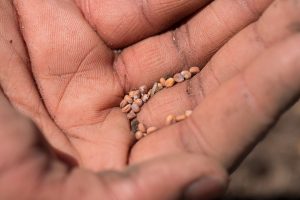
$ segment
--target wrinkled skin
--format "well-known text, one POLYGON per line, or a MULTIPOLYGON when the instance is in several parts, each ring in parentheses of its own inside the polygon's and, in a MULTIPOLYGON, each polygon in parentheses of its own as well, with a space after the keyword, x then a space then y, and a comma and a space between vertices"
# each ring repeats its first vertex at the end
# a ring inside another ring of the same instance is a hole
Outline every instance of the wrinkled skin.
POLYGON ((276 121, 283 112, 299 98, 300 86, 300 27, 300 0, 218 0, 211 2, 207 0, 150 0, 146 1, 102 0, 14 0, 0 0, 0 81, 2 90, 0 100, 0 199, 174 199, 182 197, 209 197, 222 194, 227 184, 227 176, 251 148, 276 121), (131 135, 128 122, 118 105, 125 93, 144 84, 149 86, 159 79, 188 68, 193 65, 201 66, 202 71, 190 80, 160 92, 147 103, 139 114, 138 119, 149 126, 156 126, 162 129, 136 143, 131 135), (164 128, 164 119, 169 113, 180 114, 189 109, 193 109, 195 113, 186 121, 164 128), (198 185, 193 193, 188 187, 193 182, 207 177, 215 183, 198 185), (21 116, 19 112, 28 117, 21 116))

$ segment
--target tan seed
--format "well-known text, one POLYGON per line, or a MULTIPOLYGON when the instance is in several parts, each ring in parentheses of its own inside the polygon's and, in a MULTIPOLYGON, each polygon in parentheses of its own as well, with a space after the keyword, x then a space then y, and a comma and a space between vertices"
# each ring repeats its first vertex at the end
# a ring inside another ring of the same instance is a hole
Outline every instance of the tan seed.
POLYGON ((170 125, 176 122, 176 117, 173 115, 168 115, 166 119, 166 125, 170 125))
POLYGON ((163 89, 163 85, 160 83, 158 83, 158 89, 159 91, 163 89))
POLYGON ((126 105, 126 106, 122 108, 122 112, 124 113, 128 113, 131 109, 131 105, 129 104, 126 105))
POLYGON ((158 130, 156 127, 149 127, 147 130, 147 134, 153 133, 154 132, 158 130))
POLYGON ((144 135, 144 133, 140 131, 137 131, 135 134, 135 138, 138 140, 142 139, 144 135))
POLYGON ((120 104, 120 108, 124 108, 128 103, 125 99, 123 99, 120 104))
POLYGON ((138 126, 138 130, 144 133, 147 131, 146 127, 143 123, 139 123, 138 126))
POLYGON ((147 94, 149 97, 150 98, 151 97, 152 89, 150 89, 147 94))
POLYGON ((163 85, 161 86, 165 86, 166 79, 164 78, 160 78, 160 83, 163 85))
POLYGON ((130 120, 134 119, 136 116, 135 112, 131 110, 127 115, 127 118, 130 120))
POLYGON ((158 92, 158 84, 159 83, 155 82, 151 90, 151 96, 150 94, 151 97, 155 95, 154 94, 158 92))
POLYGON ((140 107, 144 104, 143 103, 142 99, 138 99, 134 100, 134 102, 135 103, 140 107))
POLYGON ((182 71, 181 73, 185 79, 186 80, 190 79, 192 76, 191 72, 190 72, 186 70, 182 71))
POLYGON ((185 111, 186 118, 187 117, 188 117, 192 115, 193 111, 192 110, 189 110, 185 111))
POLYGON ((190 71, 192 75, 194 75, 200 72, 200 68, 195 66, 193 67, 192 67, 188 70, 190 71))
POLYGON ((166 80, 165 85, 167 88, 171 87, 175 84, 175 80, 172 78, 170 78, 166 80))
POLYGON ((126 100, 129 104, 133 103, 133 99, 128 95, 127 94, 124 98, 124 100, 126 100))
POLYGON ((133 98, 135 91, 133 90, 128 93, 131 98, 133 98))
POLYGON ((182 121, 186 119, 186 115, 179 115, 177 116, 176 117, 176 122, 178 122, 182 121))
POLYGON ((142 97, 142 100, 145 104, 149 99, 149 95, 148 94, 144 94, 142 97))
POLYGON ((173 78, 174 78, 175 82, 180 83, 184 81, 184 78, 182 74, 180 73, 176 73, 178 74, 175 74, 173 78))
POLYGON ((139 90, 136 90, 135 92, 134 90, 133 97, 134 100, 140 98, 141 96, 141 94, 139 90))
POLYGON ((147 93, 147 89, 148 90, 146 85, 142 85, 144 86, 140 86, 139 90, 142 95, 147 93))
POLYGON ((140 112, 140 107, 135 103, 134 102, 131 106, 131 110, 135 112, 136 113, 140 112))

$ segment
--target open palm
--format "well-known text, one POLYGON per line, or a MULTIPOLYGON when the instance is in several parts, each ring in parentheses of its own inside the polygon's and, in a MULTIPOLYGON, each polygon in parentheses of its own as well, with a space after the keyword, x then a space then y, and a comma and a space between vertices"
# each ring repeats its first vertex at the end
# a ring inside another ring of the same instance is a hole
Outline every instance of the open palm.
MULTIPOLYGON (((13 104, 32 118, 39 126, 49 142, 65 159, 69 158, 84 167, 96 170, 124 168, 129 163, 138 162, 160 155, 181 152, 199 152, 215 159, 227 168, 231 168, 237 159, 257 137, 272 124, 281 110, 282 105, 286 105, 292 97, 283 100, 278 97, 283 95, 277 90, 273 94, 263 80, 272 81, 263 65, 276 65, 277 61, 270 59, 278 56, 285 51, 296 52, 295 41, 299 42, 299 37, 295 37, 298 28, 292 24, 299 23, 300 18, 297 14, 300 5, 293 1, 253 0, 241 1, 216 1, 212 2, 195 0, 169 1, 118 1, 56 0, 52 1, 40 0, 31 0, 21 1, 15 0, 14 5, 8 1, 1 1, 1 8, 6 10, 2 24, 1 36, 6 39, 6 54, 2 60, 7 66, 2 69, 1 85, 5 94, 13 104), (146 124, 162 127, 164 119, 168 114, 178 114, 188 109, 196 109, 197 113, 184 123, 165 128, 135 144, 132 136, 127 118, 118 107, 125 93, 144 84, 150 86, 161 77, 166 77, 196 64, 204 69, 190 81, 160 92, 144 106, 138 118, 146 124), (261 95, 268 90, 272 104, 269 99, 261 95), (288 20, 278 20, 285 17, 287 10, 290 14, 288 20), (17 16, 13 11, 16 6, 17 16), (254 100, 253 95, 259 97, 254 100)), ((281 74, 279 67, 274 67, 274 73, 281 74)), ((294 53, 289 60, 293 60, 299 55, 294 53)))

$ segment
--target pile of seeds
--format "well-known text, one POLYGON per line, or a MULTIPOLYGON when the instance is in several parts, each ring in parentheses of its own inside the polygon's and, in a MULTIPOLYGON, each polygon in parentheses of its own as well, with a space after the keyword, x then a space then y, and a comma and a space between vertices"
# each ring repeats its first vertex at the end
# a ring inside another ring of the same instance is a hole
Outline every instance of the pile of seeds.
MULTIPOLYGON (((151 127, 147 128, 143 123, 138 122, 136 118, 138 113, 140 112, 142 106, 152 97, 158 92, 165 88, 169 88, 173 86, 177 83, 180 83, 191 78, 193 76, 200 72, 200 67, 192 67, 188 70, 185 70, 181 72, 176 74, 172 77, 166 79, 164 78, 160 78, 159 82, 155 82, 152 87, 153 88, 148 89, 146 85, 144 85, 135 90, 130 91, 124 98, 121 102, 120 105, 122 112, 127 114, 127 118, 131 121, 131 131, 135 133, 136 140, 140 140, 143 137, 147 135, 156 131, 158 129, 155 127, 151 127)), ((189 110, 184 113, 186 114, 176 116, 172 115, 167 116, 166 121, 166 125, 168 125, 181 121, 185 119, 193 113, 189 110)))

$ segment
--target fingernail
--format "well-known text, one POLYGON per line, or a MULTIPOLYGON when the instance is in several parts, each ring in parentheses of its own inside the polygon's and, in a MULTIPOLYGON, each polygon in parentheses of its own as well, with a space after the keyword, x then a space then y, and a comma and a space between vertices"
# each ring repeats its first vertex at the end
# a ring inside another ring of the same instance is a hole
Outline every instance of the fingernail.
POLYGON ((189 200, 197 200, 202 199, 209 200, 217 198, 224 194, 226 190, 226 185, 221 181, 216 178, 210 177, 202 177, 194 182, 190 185, 188 187, 185 191, 184 194, 184 199, 189 200))

